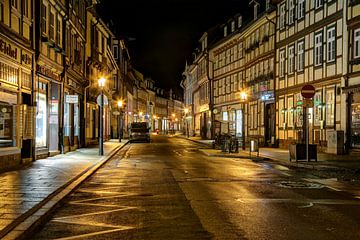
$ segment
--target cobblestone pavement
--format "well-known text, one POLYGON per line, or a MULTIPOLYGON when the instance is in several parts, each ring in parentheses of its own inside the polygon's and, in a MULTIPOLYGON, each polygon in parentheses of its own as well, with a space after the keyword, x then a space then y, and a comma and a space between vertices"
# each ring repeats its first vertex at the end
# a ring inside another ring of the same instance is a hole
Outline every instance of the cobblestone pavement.
POLYGON ((98 156, 98 148, 89 148, 79 149, 73 152, 35 161, 31 165, 19 170, 7 172, 0 174, 0 238, 4 237, 7 233, 13 229, 49 200, 57 191, 64 187, 79 176, 88 170, 94 165, 100 161, 106 159, 108 155, 116 149, 127 142, 120 143, 116 141, 109 141, 104 143, 104 157, 98 156))

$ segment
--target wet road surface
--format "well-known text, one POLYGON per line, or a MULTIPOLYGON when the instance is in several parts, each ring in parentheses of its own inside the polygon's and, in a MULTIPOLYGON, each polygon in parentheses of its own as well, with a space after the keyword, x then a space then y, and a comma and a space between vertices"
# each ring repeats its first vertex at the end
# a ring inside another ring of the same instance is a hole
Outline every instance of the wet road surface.
POLYGON ((283 166, 241 159, 207 157, 196 150, 201 146, 183 139, 160 136, 152 136, 152 143, 135 143, 129 145, 119 152, 105 165, 68 197, 64 203, 54 214, 47 224, 34 235, 31 239, 268 239, 327 239, 360 239, 360 200, 348 193, 329 188, 316 181, 312 175, 308 175, 303 171, 290 170, 283 166))

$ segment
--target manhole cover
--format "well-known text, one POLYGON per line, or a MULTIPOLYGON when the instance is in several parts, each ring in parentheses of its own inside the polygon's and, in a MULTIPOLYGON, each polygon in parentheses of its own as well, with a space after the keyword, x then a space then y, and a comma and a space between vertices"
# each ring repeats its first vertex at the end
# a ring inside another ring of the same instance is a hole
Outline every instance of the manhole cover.
POLYGON ((317 183, 305 182, 287 181, 283 181, 276 184, 276 185, 280 187, 287 188, 302 188, 317 189, 325 187, 321 184, 317 183))

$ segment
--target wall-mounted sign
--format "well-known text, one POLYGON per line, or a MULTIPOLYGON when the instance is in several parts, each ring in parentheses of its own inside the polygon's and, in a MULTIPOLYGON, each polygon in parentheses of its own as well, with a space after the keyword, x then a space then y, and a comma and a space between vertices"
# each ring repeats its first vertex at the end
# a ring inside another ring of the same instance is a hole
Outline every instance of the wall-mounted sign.
POLYGON ((49 69, 39 65, 37 65, 37 72, 41 74, 56 80, 59 81, 61 80, 60 76, 61 75, 49 69))
POLYGON ((74 104, 78 104, 79 100, 78 99, 78 95, 65 95, 65 102, 67 103, 74 104))
POLYGON ((0 39, 0 52, 1 52, 14 59, 16 60, 18 59, 17 55, 18 57, 18 49, 10 44, 10 43, 3 41, 5 40, 0 39))

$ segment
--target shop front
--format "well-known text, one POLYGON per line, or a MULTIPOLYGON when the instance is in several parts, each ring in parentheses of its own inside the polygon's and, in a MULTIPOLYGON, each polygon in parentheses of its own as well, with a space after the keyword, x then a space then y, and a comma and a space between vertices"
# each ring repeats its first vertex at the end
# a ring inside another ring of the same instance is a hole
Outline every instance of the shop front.
POLYGON ((44 66, 38 64, 37 69, 35 85, 36 93, 35 98, 36 106, 36 140, 35 142, 37 159, 55 155, 60 153, 63 147, 62 144, 62 135, 60 117, 62 115, 61 110, 61 81, 60 72, 56 72, 44 66))
POLYGON ((33 111, 31 95, 32 79, 32 65, 33 53, 6 36, 0 33, 0 160, 1 169, 7 169, 21 164, 29 159, 31 161, 33 152, 34 136, 33 111))

